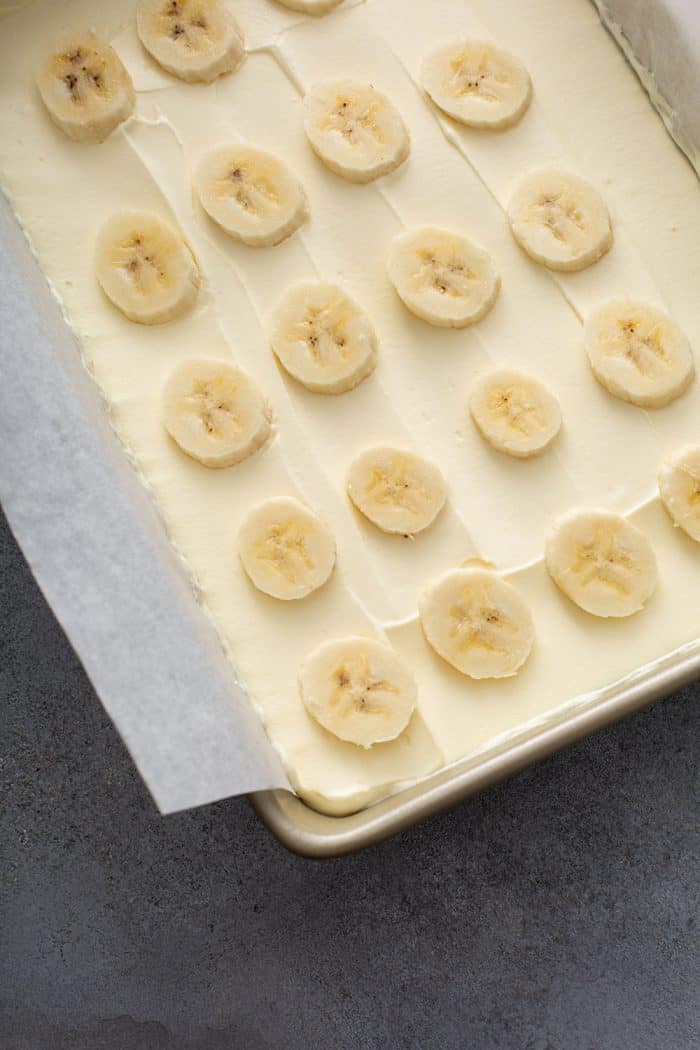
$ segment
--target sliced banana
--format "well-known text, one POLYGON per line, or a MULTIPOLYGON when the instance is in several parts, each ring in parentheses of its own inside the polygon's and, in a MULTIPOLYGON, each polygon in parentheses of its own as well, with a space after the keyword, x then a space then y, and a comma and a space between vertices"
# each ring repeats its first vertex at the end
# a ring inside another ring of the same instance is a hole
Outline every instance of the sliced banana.
POLYGON ((252 247, 276 246, 290 236, 308 217, 307 199, 302 186, 290 169, 275 155, 244 144, 216 147, 201 158, 195 174, 195 186, 200 202, 208 214, 226 233, 252 247))
POLYGON ((462 123, 471 127, 498 130, 512 125, 519 121, 529 106, 532 94, 531 80, 526 69, 516 57, 488 42, 467 40, 442 46, 429 55, 422 67, 422 84, 435 104, 446 113, 462 123))
POLYGON ((165 428, 184 453, 210 468, 227 468, 247 458, 264 444, 270 434, 270 409, 254 382, 240 369, 219 360, 196 358, 183 363, 171 375, 164 389, 162 411, 165 428))
POLYGON ((377 358, 377 340, 371 323, 361 308, 337 286, 321 282, 301 282, 289 288, 278 305, 271 320, 269 337, 272 349, 285 370, 312 392, 324 394, 340 394, 352 389, 373 372, 377 358))
POLYGON ((655 589, 657 578, 656 560, 650 543, 645 534, 620 515, 606 510, 584 508, 570 511, 554 523, 546 539, 545 558, 548 571, 559 588, 579 607, 590 614, 601 617, 627 617, 641 610, 655 589))
POLYGON ((231 12, 218 0, 140 0, 136 15, 137 31, 143 46, 164 69, 187 82, 210 82, 222 74, 235 70, 245 53, 243 35, 231 12))
POLYGON ((527 458, 538 454, 548 447, 560 431, 562 420, 560 407, 556 398, 540 380, 514 370, 503 369, 489 373, 476 381, 471 392, 469 406, 473 419, 485 439, 497 450, 519 458, 527 458))
POLYGON ((659 487, 662 500, 668 512, 677 526, 683 529, 691 539, 700 542, 700 445, 683 447, 672 455, 662 466, 659 476, 659 487))
POLYGON ((347 480, 347 492, 354 505, 367 519, 384 532, 409 536, 422 532, 433 523, 445 504, 447 493, 443 476, 433 464, 411 452, 389 447, 376 447, 364 451, 351 465, 347 480))
POLYGON ((514 586, 489 569, 473 566, 448 571, 428 585, 420 598, 419 611, 422 627, 428 642, 441 657, 463 674, 475 679, 508 677, 517 673, 529 656, 534 642, 534 625, 530 611, 514 586))
POLYGON ((416 705, 417 691, 415 680, 393 649, 372 639, 353 636, 324 643, 307 657, 300 670, 300 684, 302 699, 309 714, 327 730, 339 738, 367 749, 398 737, 408 725, 416 705))
POLYGON ((691 348, 683 332, 669 316, 656 308, 627 298, 605 302, 589 316, 584 327, 585 347, 591 367, 598 381, 613 395, 623 400, 645 408, 657 408, 665 406, 682 394, 693 379, 695 370, 691 348))
POLYGON ((599 260, 611 248, 613 237, 609 213, 601 197, 591 184, 581 177, 566 172, 550 170, 533 172, 521 181, 508 205, 508 216, 513 234, 521 246, 534 260, 555 271, 576 271, 584 269, 599 260))
POLYGON ((135 92, 130 76, 115 51, 88 30, 65 33, 56 40, 43 61, 37 75, 37 86, 42 99, 54 123, 72 140, 84 142, 103 142, 116 127, 131 116, 135 105, 135 92))
POLYGON ((410 145, 408 132, 401 116, 391 101, 372 85, 345 79, 341 79, 316 84, 304 99, 304 127, 312 148, 330 170, 352 182, 367 183, 396 169, 408 156, 410 145))
POLYGON ((160 324, 174 319, 192 306, 196 298, 200 282, 199 268, 190 249, 179 233, 154 213, 142 211, 125 211, 114 215, 102 228, 96 241, 95 264, 96 276, 105 294, 130 320, 147 325, 160 324))
POLYGON ((439 228, 424 227, 398 236, 394 241, 388 260, 388 275, 398 294, 408 309, 421 319, 435 326, 461 328, 476 322, 485 316, 495 303, 500 287, 500 278, 489 255, 464 237, 439 228))
POLYGON ((329 12, 343 2, 343 0, 277 0, 281 5, 291 10, 314 15, 322 15, 329 12))
POLYGON ((335 542, 330 532, 315 514, 294 498, 282 497, 265 501, 252 511, 241 528, 239 535, 239 553, 243 566, 254 585, 265 594, 280 600, 297 600, 305 597, 325 584, 333 570, 336 558, 335 542))

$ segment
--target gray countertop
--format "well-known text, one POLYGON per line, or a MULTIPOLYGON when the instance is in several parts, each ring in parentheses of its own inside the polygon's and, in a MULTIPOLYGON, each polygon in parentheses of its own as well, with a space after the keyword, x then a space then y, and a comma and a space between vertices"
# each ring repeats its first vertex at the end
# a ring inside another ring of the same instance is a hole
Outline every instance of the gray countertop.
POLYGON ((0 689, 3 729, 0 741, 1 850, 0 886, 0 1045, 3 1050, 365 1050, 401 1048, 452 1050, 696 1050, 700 1043, 699 824, 700 688, 686 690, 455 810, 359 856, 319 864, 290 856, 257 821, 245 800, 234 800, 163 820, 156 811, 2 521, 0 525, 0 689))

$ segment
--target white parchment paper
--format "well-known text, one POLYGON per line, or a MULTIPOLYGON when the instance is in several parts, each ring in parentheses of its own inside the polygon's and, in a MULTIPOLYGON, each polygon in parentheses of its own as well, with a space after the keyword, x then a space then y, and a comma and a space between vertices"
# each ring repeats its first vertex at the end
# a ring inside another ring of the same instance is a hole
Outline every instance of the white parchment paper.
POLYGON ((4 197, 0 194, 0 498, 11 527, 42 590, 82 662, 104 706, 124 740, 160 810, 166 813, 253 791, 290 785, 253 707, 238 684, 213 627, 197 603, 185 570, 169 543, 150 496, 131 467, 107 419, 98 389, 82 366, 79 349, 4 197))
POLYGON ((603 20, 639 76, 672 136, 700 174, 700 0, 594 0, 603 20))

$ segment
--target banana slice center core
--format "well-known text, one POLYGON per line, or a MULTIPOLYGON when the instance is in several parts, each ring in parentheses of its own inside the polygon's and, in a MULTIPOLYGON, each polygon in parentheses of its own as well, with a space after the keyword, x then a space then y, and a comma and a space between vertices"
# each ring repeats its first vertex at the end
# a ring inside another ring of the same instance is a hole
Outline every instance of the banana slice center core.
POLYGON ((507 83, 507 78, 494 72, 489 66, 487 58, 477 60, 465 51, 453 60, 450 64, 450 76, 448 80, 448 88, 453 95, 460 98, 468 96, 477 96, 487 102, 497 102, 502 100, 502 93, 498 89, 501 84, 507 83))
POLYGON ((367 657, 363 656, 353 661, 345 661, 338 667, 333 676, 335 687, 330 701, 332 707, 340 708, 341 717, 346 717, 358 711, 387 716, 392 713, 382 699, 387 693, 396 694, 399 690, 387 680, 373 674, 367 657))
POLYGON ((337 100, 334 108, 320 122, 321 131, 336 131, 351 144, 355 145, 370 138, 375 143, 383 143, 383 137, 377 119, 380 104, 376 101, 363 104, 358 100, 342 97, 337 100))
POLYGON ((200 382, 186 400, 192 407, 196 417, 201 423, 206 432, 212 436, 220 433, 224 428, 233 430, 239 434, 244 428, 244 423, 234 406, 231 398, 224 395, 209 384, 200 382))
POLYGON ((56 75, 63 83, 71 101, 77 105, 81 105, 97 94, 103 98, 110 98, 113 93, 106 77, 106 62, 97 54, 82 47, 77 47, 58 56, 56 66, 56 75))
POLYGON ((601 583, 625 597, 630 593, 627 578, 637 570, 634 562, 622 547, 613 534, 604 529, 597 529, 593 539, 586 543, 577 543, 575 548, 576 558, 571 567, 571 572, 578 576, 584 588, 595 582, 601 583))
POLYGON ((348 355, 347 338, 344 320, 341 314, 330 306, 309 307, 303 320, 296 326, 298 335, 305 344, 314 362, 323 364, 341 357, 344 360, 348 355))
POLYGON ((565 243, 572 232, 584 232, 586 228, 584 216, 576 204, 566 198, 563 193, 544 194, 534 206, 534 211, 537 221, 541 222, 550 232, 555 239, 565 243))
POLYGON ((210 26, 203 11, 198 11, 188 14, 180 0, 168 0, 163 9, 161 16, 165 33, 171 39, 186 49, 195 51, 199 49, 210 41, 210 26))
POLYGON ((405 470, 394 471, 380 467, 375 467, 371 473, 366 492, 379 503, 402 507, 413 513, 419 513, 422 509, 425 502, 430 500, 430 492, 405 470))
POLYGON ((495 390, 489 399, 489 410, 502 419, 506 420, 509 425, 527 437, 541 427, 547 424, 537 404, 512 388, 495 390))
POLYGON ((619 322, 618 333, 603 339, 605 353, 617 356, 623 355, 637 370, 642 376, 650 376, 658 372, 661 366, 668 363, 668 355, 664 347, 659 326, 655 326, 646 334, 640 331, 640 323, 633 319, 627 319, 619 322))
POLYGON ((684 479, 687 486, 687 500, 690 507, 697 508, 697 513, 700 513, 700 473, 691 466, 684 464, 680 464, 676 468, 684 479))
POLYGON ((124 261, 120 264, 135 290, 147 293, 155 284, 167 284, 167 277, 165 272, 141 235, 135 235, 122 246, 124 261))
POLYGON ((261 215, 267 208, 279 206, 279 195, 271 182, 259 176, 254 178, 241 163, 232 167, 225 177, 218 180, 217 185, 220 195, 232 197, 244 212, 255 215, 261 215))
POLYGON ((316 566, 308 550, 306 540, 307 532, 299 522, 289 522, 273 524, 264 538, 255 544, 254 549, 256 558, 268 565, 288 582, 293 583, 303 569, 313 570, 316 566))
POLYGON ((469 296, 474 282, 478 281, 477 275, 456 256, 446 260, 440 259, 432 252, 425 250, 418 251, 419 267, 415 275, 416 284, 419 289, 432 288, 440 294, 452 298, 464 298, 469 296))
POLYGON ((449 608, 448 613, 450 620, 449 636, 456 640, 460 652, 467 652, 476 648, 492 653, 505 654, 509 651, 508 647, 498 643, 507 634, 512 635, 518 633, 518 629, 489 599, 487 592, 483 589, 476 597, 470 588, 466 588, 456 603, 449 608))

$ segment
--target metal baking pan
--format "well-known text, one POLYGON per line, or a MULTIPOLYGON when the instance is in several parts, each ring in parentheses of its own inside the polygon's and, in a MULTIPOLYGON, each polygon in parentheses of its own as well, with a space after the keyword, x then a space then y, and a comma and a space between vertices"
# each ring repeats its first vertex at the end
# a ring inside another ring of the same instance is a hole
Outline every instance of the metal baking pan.
MULTIPOLYGON (((700 640, 607 688, 600 695, 569 704, 547 720, 494 747, 468 757, 351 816, 333 817, 314 811, 299 798, 286 791, 260 792, 250 795, 252 805, 263 822, 289 850, 314 859, 353 853, 383 840, 454 805, 663 696, 700 677, 700 640)), ((35 310, 50 306, 50 322, 58 320, 58 309, 30 255, 28 247, 0 193, 0 215, 7 237, 0 239, 8 249, 7 256, 26 258, 36 276, 32 302, 35 310)), ((146 492, 124 459, 120 479, 140 506, 147 503, 159 536, 161 527, 146 492)), ((87 374, 74 351, 73 337, 65 330, 72 369, 87 381, 87 374)), ((95 405, 95 418, 108 430, 100 405, 95 405)), ((187 580, 182 580, 185 589, 195 603, 187 580)), ((109 435, 117 451, 117 438, 110 431, 109 435)), ((124 607, 129 616, 135 615, 130 605, 124 607)), ((134 672, 138 677, 138 663, 134 663, 134 672)))
POLYGON ((250 796, 252 806, 262 821, 288 850, 313 859, 335 857, 355 852, 386 839, 521 771, 531 765, 671 693, 700 677, 700 644, 689 651, 668 657, 653 667, 606 690, 604 697, 554 716, 548 724, 514 739, 496 749, 457 763, 362 811, 346 817, 331 817, 314 811, 300 799, 285 791, 260 792, 250 796))
MULTIPOLYGON (((250 796, 254 810, 266 825, 288 849, 311 858, 324 858, 351 853, 381 841, 452 806, 665 696, 700 677, 700 639, 695 646, 687 647, 605 689, 599 697, 577 705, 571 705, 534 729, 513 737, 506 743, 456 763, 362 811, 347 817, 331 817, 314 811, 300 799, 287 792, 262 792, 250 796)), ((630 52, 622 32, 612 19, 605 3, 593 0, 605 26, 613 35, 629 62, 630 52)), ((669 124, 667 112, 660 111, 669 131, 678 142, 677 129, 669 124)), ((642 76, 640 65, 633 61, 634 70, 642 76)), ((641 81, 648 87, 645 74, 641 81)))
POLYGON ((450 807, 620 719, 700 677, 700 639, 697 645, 670 656, 651 667, 610 686, 601 695, 553 714, 549 720, 474 756, 470 756, 377 803, 349 816, 333 817, 315 811, 299 798, 286 791, 258 792, 250 796, 252 805, 262 821, 289 850, 311 858, 333 857, 358 851, 383 840, 450 807))

